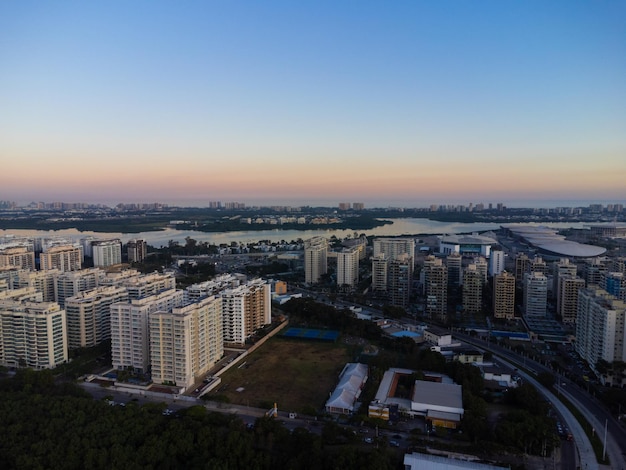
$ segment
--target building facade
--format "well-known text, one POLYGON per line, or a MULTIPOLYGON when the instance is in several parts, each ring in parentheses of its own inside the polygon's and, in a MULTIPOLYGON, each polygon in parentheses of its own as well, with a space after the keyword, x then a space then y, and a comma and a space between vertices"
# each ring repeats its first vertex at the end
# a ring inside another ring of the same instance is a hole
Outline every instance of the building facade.
POLYGON ((175 385, 186 389, 194 385, 196 379, 207 373, 223 356, 222 313, 221 298, 211 296, 183 306, 174 308, 170 311, 158 311, 149 314, 150 357, 152 379, 155 383, 175 385))
POLYGON ((320 282, 322 276, 326 274, 328 270, 327 265, 328 243, 326 239, 322 237, 315 237, 305 241, 304 251, 305 281, 308 284, 315 284, 320 282))
POLYGON ((29 367, 35 369, 42 369, 53 368, 68 361, 68 350, 66 330, 65 312, 56 302, 38 302, 0 301, 0 364, 6 367, 29 367))

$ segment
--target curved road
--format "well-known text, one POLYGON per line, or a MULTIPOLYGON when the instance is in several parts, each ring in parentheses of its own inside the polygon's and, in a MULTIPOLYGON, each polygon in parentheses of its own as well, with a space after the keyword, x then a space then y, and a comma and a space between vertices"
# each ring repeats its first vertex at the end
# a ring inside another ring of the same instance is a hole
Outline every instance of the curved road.
MULTIPOLYGON (((619 422, 612 416, 598 400, 569 380, 556 374, 557 393, 563 394, 581 412, 597 432, 600 439, 605 443, 605 424, 607 429, 606 438, 606 454, 611 462, 610 469, 626 469, 626 431, 621 427, 619 422)), ((494 355, 506 360, 518 367, 532 369, 537 373, 545 372, 555 374, 552 369, 531 359, 521 357, 514 352, 491 343, 455 331, 454 335, 465 342, 484 349, 490 350, 494 355)), ((579 451, 582 469, 606 468, 606 466, 598 465, 594 452, 588 453, 591 445, 586 435, 580 436, 573 432, 577 429, 567 421, 567 423, 574 435, 579 451)), ((531 379, 534 385, 560 410, 559 404, 567 411, 567 415, 573 417, 557 397, 539 384, 535 380, 531 379)), ((579 424, 576 420, 576 425, 579 431, 583 431, 579 424)))

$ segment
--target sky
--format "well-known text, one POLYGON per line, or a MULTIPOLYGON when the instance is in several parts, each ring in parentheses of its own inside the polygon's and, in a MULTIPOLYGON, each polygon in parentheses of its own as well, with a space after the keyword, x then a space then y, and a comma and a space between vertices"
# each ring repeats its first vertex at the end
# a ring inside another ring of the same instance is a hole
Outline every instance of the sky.
POLYGON ((0 199, 20 201, 149 202, 206 206, 209 201, 240 201, 249 204, 283 204, 365 202, 367 206, 403 205, 409 207, 441 202, 499 202, 542 205, 547 201, 626 202, 626 2, 564 0, 511 2, 499 0, 325 1, 70 1, 48 2, 23 0, 0 2, 0 199))

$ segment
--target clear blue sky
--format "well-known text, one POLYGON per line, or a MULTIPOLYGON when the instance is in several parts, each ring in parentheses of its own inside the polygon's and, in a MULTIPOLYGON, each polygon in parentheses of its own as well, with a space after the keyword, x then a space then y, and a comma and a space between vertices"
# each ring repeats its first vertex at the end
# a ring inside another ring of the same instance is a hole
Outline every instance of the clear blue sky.
POLYGON ((11 178, 0 190, 0 199, 33 200, 179 201, 183 200, 302 201, 432 202, 451 200, 474 202, 497 200, 608 200, 622 203, 626 197, 626 1, 428 1, 314 1, 205 1, 4 2, 0 4, 0 162, 11 178))

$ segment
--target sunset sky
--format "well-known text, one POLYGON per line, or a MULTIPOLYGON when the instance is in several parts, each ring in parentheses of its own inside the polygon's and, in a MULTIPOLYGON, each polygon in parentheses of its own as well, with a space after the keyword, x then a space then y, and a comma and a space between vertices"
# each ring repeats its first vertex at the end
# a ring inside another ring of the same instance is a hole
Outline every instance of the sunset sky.
POLYGON ((448 201, 473 202, 626 201, 626 2, 564 0, 509 2, 500 0, 452 1, 135 1, 4 1, 0 6, 0 199, 21 201, 154 202, 200 205, 216 200, 276 204, 329 203, 363 201, 370 206, 400 205, 415 206, 448 201))

